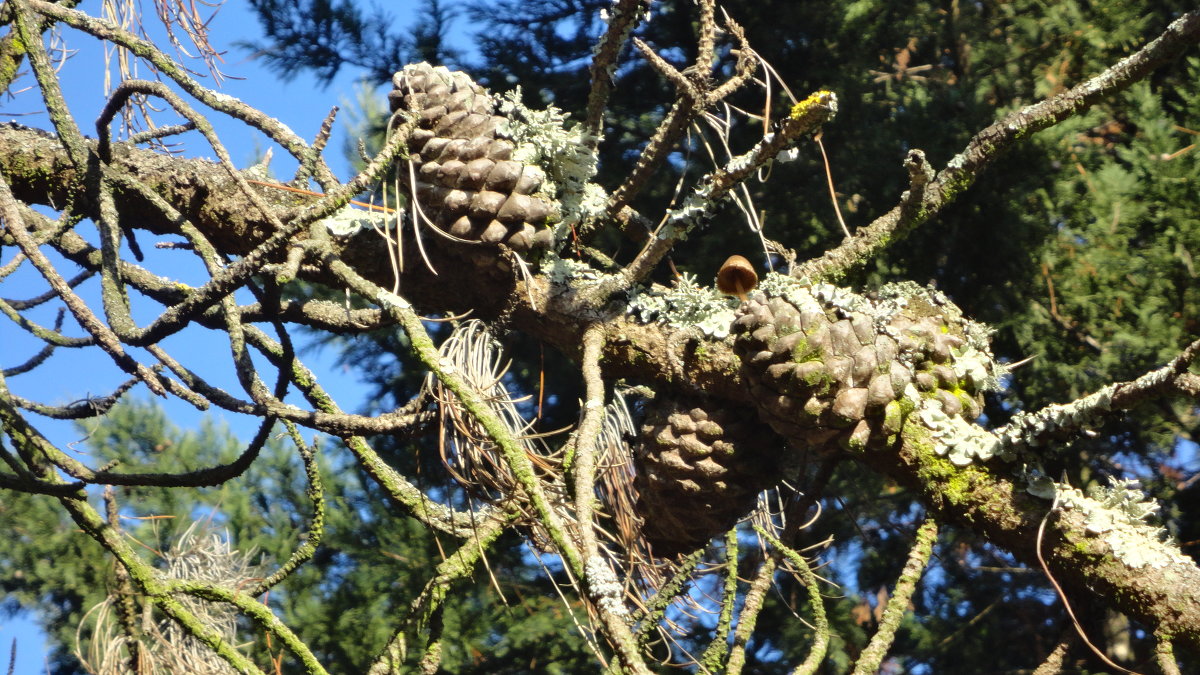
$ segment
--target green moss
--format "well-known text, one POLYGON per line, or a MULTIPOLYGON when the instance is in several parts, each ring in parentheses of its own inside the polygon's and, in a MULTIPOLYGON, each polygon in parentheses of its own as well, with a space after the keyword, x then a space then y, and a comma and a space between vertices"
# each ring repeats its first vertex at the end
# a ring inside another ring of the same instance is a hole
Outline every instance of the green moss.
MULTIPOLYGON (((975 471, 974 467, 967 467, 954 473, 942 489, 942 495, 950 504, 958 506, 965 502, 969 494, 973 491, 975 482, 974 477, 975 471)), ((954 466, 950 461, 939 457, 938 459, 943 462, 953 470, 954 466)))
POLYGON ((824 391, 829 389, 833 384, 833 379, 825 370, 814 370, 804 375, 801 379, 807 386, 824 391))
POLYGON ((886 404, 884 414, 883 427, 887 432, 895 433, 902 429, 906 413, 901 400, 897 401, 895 400, 886 404))
MULTIPOLYGON (((961 164, 956 171, 942 171, 938 179, 947 178, 942 185, 942 198, 943 204, 948 204, 955 200, 959 194, 967 189, 973 184, 974 174, 961 170, 961 164)), ((983 142, 977 152, 989 154, 994 152, 994 147, 989 143, 983 142)))
POLYGON ((960 388, 955 389, 953 392, 963 405, 965 410, 971 410, 973 407, 978 405, 973 396, 964 389, 960 388))
POLYGON ((935 447, 935 443, 929 430, 917 423, 906 425, 905 436, 908 448, 916 454, 918 468, 917 472, 922 484, 931 490, 936 491, 937 497, 951 505, 958 506, 965 502, 974 489, 976 469, 970 466, 961 468, 957 467, 948 459, 939 455, 935 447))
POLYGON ((792 360, 798 363, 802 363, 821 359, 821 353, 819 349, 815 347, 806 339, 800 339, 793 348, 791 354, 792 360))

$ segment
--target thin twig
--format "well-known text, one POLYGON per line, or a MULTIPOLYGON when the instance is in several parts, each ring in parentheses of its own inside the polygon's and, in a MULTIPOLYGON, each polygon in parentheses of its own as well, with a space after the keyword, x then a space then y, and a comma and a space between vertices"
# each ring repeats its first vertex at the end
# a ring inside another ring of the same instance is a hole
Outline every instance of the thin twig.
POLYGON ((814 140, 820 149, 831 200, 838 221, 846 237, 849 238, 852 236, 845 222, 841 212, 833 179, 829 160, 822 141, 822 133, 814 134, 814 140))
POLYGON ((620 53, 630 34, 642 16, 649 11, 650 0, 618 0, 608 10, 610 14, 607 28, 595 47, 593 60, 590 66, 591 87, 586 108, 585 127, 587 131, 586 137, 593 151, 603 135, 605 110, 613 87, 613 78, 620 53))
POLYGON ((899 576, 891 597, 888 601, 877 631, 859 657, 854 670, 854 675, 864 675, 877 672, 893 641, 904 614, 908 611, 909 604, 918 582, 928 563, 937 534, 937 521, 929 517, 918 529, 907 560, 899 576))
POLYGON ((762 561, 744 599, 728 660, 724 671, 726 675, 740 675, 746 661, 746 647, 754 632, 758 616, 762 610, 767 591, 772 585, 776 564, 774 558, 768 557, 762 561))

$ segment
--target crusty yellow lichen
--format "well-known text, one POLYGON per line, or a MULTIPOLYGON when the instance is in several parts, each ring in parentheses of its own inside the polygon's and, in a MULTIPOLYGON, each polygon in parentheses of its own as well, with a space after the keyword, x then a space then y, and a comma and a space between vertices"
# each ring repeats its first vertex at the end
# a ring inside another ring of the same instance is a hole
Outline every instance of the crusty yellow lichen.
POLYGON ((829 100, 835 96, 833 92, 826 90, 819 90, 793 106, 788 117, 792 119, 798 119, 806 115, 814 106, 823 105, 827 105, 829 100))

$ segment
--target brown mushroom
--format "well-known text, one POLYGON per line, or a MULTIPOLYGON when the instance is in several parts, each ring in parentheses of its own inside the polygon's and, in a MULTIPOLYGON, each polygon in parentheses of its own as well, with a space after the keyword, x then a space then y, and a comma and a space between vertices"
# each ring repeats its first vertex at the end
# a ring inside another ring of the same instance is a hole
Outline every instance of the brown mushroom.
POLYGON ((746 258, 740 255, 732 255, 724 262, 717 275, 717 287, 720 292, 727 295, 735 295, 743 301, 747 301, 747 293, 756 287, 758 278, 753 266, 746 258))

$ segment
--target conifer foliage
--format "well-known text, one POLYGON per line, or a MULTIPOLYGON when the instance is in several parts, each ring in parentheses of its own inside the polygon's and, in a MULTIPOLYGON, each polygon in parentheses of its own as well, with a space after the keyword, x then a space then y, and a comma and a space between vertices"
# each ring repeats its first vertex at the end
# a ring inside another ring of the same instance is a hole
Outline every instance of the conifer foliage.
POLYGON ((254 1, 264 38, 248 47, 285 78, 306 72, 323 82, 350 68, 392 93, 357 114, 356 176, 339 178, 326 153, 334 113, 311 143, 265 112, 207 85, 198 72, 220 73, 207 22, 183 4, 157 0, 155 30, 135 31, 106 19, 130 8, 111 0, 94 16, 65 1, 10 0, 0 7, 0 85, 12 99, 43 108, 45 128, 0 124, 0 310, 7 316, 0 359, 1 613, 34 612, 54 641, 53 672, 435 673, 610 672, 1184 672, 1200 659, 1200 482, 1195 440, 1200 394, 1200 150, 1200 13, 1182 2, 774 2, 539 0, 464 5, 428 0, 416 28, 394 30, 387 14, 349 1, 254 1), (100 42, 120 54, 118 76, 101 113, 72 107, 56 57, 57 36, 100 42), (294 160, 283 178, 268 164, 238 168, 209 120, 228 116, 294 160), (85 358, 75 404, 55 405, 26 395, 26 382, 69 351, 85 358), (326 390, 307 345, 324 347, 373 389, 364 410, 326 390), (183 430, 149 397, 253 422, 244 439, 209 418, 183 430), (732 252, 757 268, 732 290, 712 282, 732 252), (78 443, 64 441, 53 420, 75 420, 78 443), (448 40, 451 24, 475 33, 469 44, 448 40))

